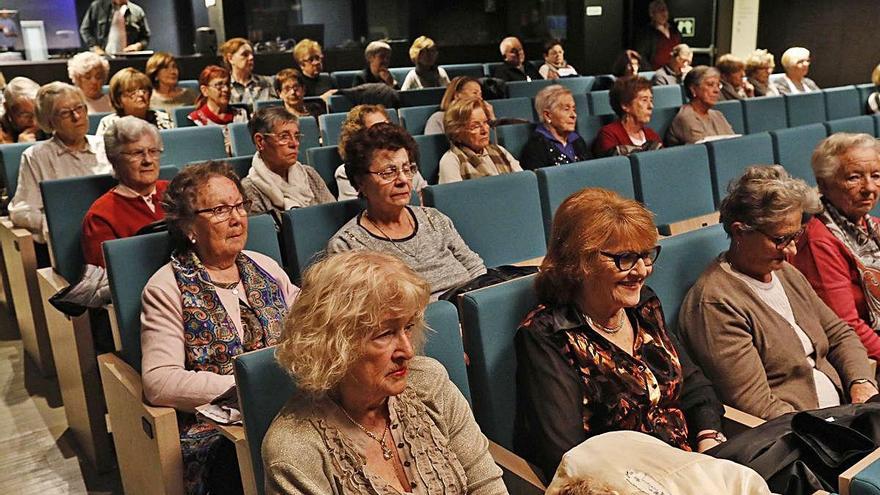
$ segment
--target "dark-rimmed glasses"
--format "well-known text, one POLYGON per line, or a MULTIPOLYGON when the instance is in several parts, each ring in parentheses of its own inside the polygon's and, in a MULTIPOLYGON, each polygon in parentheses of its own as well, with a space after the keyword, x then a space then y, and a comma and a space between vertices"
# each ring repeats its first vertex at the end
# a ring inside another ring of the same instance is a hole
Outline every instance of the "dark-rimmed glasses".
POLYGON ((209 208, 200 209, 195 211, 195 214, 210 213, 216 221, 224 221, 229 218, 233 210, 235 210, 242 216, 247 216, 248 212, 249 212, 253 202, 250 200, 244 200, 233 205, 221 205, 209 208))
POLYGON ((773 242, 777 250, 783 250, 790 244, 799 240, 805 232, 805 226, 802 226, 798 231, 791 234, 780 236, 773 236, 756 227, 752 227, 752 229, 760 233, 773 242))
POLYGON ((370 171, 368 173, 376 175, 385 182, 391 182, 402 173, 407 179, 411 179, 418 171, 417 164, 411 163, 403 165, 399 168, 395 165, 391 165, 385 168, 384 170, 376 172, 370 171))
POLYGON ((55 112, 55 116, 61 119, 65 120, 70 119, 75 112, 79 116, 87 115, 87 106, 83 104, 79 104, 73 107, 58 110, 55 112))
POLYGON ((620 253, 612 253, 600 251, 600 254, 612 259, 618 270, 622 272, 629 271, 635 267, 639 260, 643 260, 645 266, 652 266, 659 256, 661 249, 659 245, 641 253, 629 251, 620 253))

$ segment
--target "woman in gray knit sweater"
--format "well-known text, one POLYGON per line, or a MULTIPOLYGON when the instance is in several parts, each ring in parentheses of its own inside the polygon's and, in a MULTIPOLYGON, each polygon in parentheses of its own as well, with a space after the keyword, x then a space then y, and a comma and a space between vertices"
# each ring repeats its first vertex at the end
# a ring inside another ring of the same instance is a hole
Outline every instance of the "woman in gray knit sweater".
POLYGON ((346 145, 346 174, 353 186, 367 201, 367 208, 343 226, 328 242, 327 251, 333 253, 355 250, 373 250, 388 253, 400 259, 428 281, 433 299, 447 290, 485 273, 486 268, 481 258, 466 245, 449 218, 433 208, 408 206, 412 193, 412 179, 418 170, 417 164, 418 154, 414 140, 402 127, 381 122, 353 136, 346 145))

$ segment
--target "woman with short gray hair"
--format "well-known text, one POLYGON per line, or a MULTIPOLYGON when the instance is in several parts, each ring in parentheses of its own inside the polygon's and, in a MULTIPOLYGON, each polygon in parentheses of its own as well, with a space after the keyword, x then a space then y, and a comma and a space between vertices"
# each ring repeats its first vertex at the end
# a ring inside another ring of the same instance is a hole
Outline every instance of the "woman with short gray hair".
POLYGON ((388 69, 390 64, 392 51, 390 45, 383 41, 373 41, 367 45, 364 54, 367 65, 365 69, 354 78, 353 86, 357 86, 369 83, 382 83, 392 87, 397 87, 398 83, 388 69))
POLYGON ((163 150, 161 137, 156 126, 134 116, 124 116, 109 125, 103 136, 107 155, 119 184, 96 200, 85 215, 82 226, 82 246, 85 263, 105 267, 102 245, 105 241, 133 236, 149 224, 163 220, 165 216, 162 200, 169 181, 159 179, 160 157, 163 150))
POLYGON ((0 120, 0 144, 4 144, 20 142, 30 142, 48 139, 47 135, 40 130, 35 120, 35 99, 40 86, 30 79, 23 77, 14 77, 6 86, 3 93, 3 102, 4 112, 0 120))
POLYGON ((818 195, 802 180, 793 178, 779 165, 748 167, 742 177, 732 183, 720 207, 721 221, 730 238, 730 248, 710 264, 685 297, 679 313, 679 329, 683 340, 710 380, 724 403, 767 420, 792 412, 827 407, 849 402, 862 403, 877 393, 873 372, 869 367, 865 349, 850 327, 825 305, 801 273, 786 261, 797 253, 797 241, 803 235, 805 219, 819 209, 818 195))
POLYGON ((880 278, 880 223, 870 212, 876 207, 880 193, 880 145, 873 136, 866 134, 837 133, 823 140, 813 152, 812 164, 821 197, 823 210, 807 223, 805 234, 798 246, 798 252, 791 261, 805 276, 822 300, 854 330, 872 358, 880 360, 880 336, 876 333, 880 326, 880 290, 877 283, 880 278))
POLYGON ((775 85, 780 94, 795 94, 821 90, 814 81, 807 77, 811 63, 811 55, 808 49, 801 47, 791 47, 784 52, 780 60, 785 72, 784 76, 776 81, 775 85))
POLYGON ((83 91, 88 109, 90 113, 112 112, 113 108, 108 94, 103 93, 103 85, 107 82, 109 75, 109 63, 106 58, 102 57, 91 51, 85 51, 77 54, 68 60, 68 74, 72 82, 83 91))
POLYGON ((712 109, 718 101, 721 93, 720 73, 716 68, 702 65, 694 68, 684 77, 684 83, 690 102, 681 106, 677 114, 672 121, 666 133, 666 141, 669 146, 698 143, 717 139, 722 136, 734 137, 736 134, 722 112, 712 109))
POLYGON ((42 198, 39 187, 40 182, 46 180, 105 173, 111 170, 105 154, 103 139, 99 136, 88 135, 88 112, 83 93, 77 88, 67 83, 53 82, 40 88, 36 95, 35 118, 44 132, 51 133, 52 138, 30 147, 23 152, 19 171, 17 189, 10 192, 13 196, 8 208, 11 221, 18 227, 26 228, 32 232, 36 241, 42 243, 46 229, 42 198))
POLYGON ((525 169, 533 170, 539 168, 588 160, 589 153, 586 141, 576 132, 577 112, 575 101, 570 90, 560 85, 551 85, 541 90, 535 97, 535 109, 540 121, 523 149, 520 158, 520 164, 525 169))

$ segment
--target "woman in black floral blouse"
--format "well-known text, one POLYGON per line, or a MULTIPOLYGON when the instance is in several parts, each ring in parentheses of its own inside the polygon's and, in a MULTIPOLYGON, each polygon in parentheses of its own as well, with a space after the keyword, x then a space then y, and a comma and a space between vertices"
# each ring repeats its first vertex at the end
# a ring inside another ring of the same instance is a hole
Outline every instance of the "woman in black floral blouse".
POLYGON ((564 453, 589 437, 612 430, 633 430, 647 433, 681 449, 704 451, 725 440, 720 432, 723 409, 707 379, 682 350, 674 336, 666 330, 659 299, 643 282, 651 273, 660 250, 651 213, 642 204, 602 189, 585 189, 569 197, 556 211, 549 249, 535 284, 541 305, 528 315, 516 333, 518 399, 515 449, 551 477, 564 453))

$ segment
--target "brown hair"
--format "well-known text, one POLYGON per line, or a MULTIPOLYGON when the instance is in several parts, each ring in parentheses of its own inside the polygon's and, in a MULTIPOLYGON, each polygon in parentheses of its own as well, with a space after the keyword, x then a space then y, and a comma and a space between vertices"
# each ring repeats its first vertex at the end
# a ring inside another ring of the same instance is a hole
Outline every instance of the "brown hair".
POLYGON ((650 81, 642 77, 636 76, 628 76, 616 80, 609 92, 610 105, 618 117, 622 117, 625 113, 623 106, 628 105, 637 97, 638 93, 646 89, 651 89, 652 85, 650 81))
POLYGON ((123 106, 121 100, 123 93, 140 89, 147 90, 150 95, 152 94, 152 85, 150 79, 143 73, 130 67, 119 70, 110 80, 109 85, 109 96, 112 106, 121 117, 123 110, 123 106))
POLYGON ((304 86, 303 76, 300 70, 293 68, 286 68, 277 73, 274 79, 274 88, 277 94, 281 94, 281 89, 286 82, 293 80, 299 84, 304 86))
POLYGON ((447 87, 440 104, 440 110, 444 112, 455 99, 457 93, 463 90, 465 85, 472 82, 480 85, 479 81, 475 78, 468 76, 457 76, 451 80, 447 87))
POLYGON ((246 38, 236 37, 228 40, 221 45, 218 50, 225 68, 231 71, 231 66, 227 58, 231 57, 234 54, 244 45, 253 46, 246 38))
MULTIPOLYGON (((226 68, 215 65, 207 65, 201 72, 198 78, 199 86, 208 86, 211 80, 219 78, 230 78, 230 73, 226 68)), ((199 94, 195 102, 196 108, 200 107, 207 101, 207 97, 203 95, 200 88, 199 94)))
POLYGON ((341 127, 337 147, 339 154, 343 161, 346 161, 345 146, 351 136, 365 128, 365 117, 370 114, 377 113, 387 116, 385 106, 378 104, 364 104, 356 106, 349 111, 341 127))
POLYGON ((350 183, 355 189, 359 191, 359 183, 362 177, 369 173, 369 169, 376 151, 383 150, 396 151, 402 149, 406 150, 411 163, 418 163, 419 158, 417 145, 414 140, 404 128, 391 123, 379 123, 369 128, 361 130, 350 137, 345 147, 346 160, 345 165, 345 171, 350 183))
POLYGON ((490 114, 488 107, 484 100, 473 98, 466 98, 454 101, 447 109, 444 114, 444 131, 448 139, 454 143, 459 142, 459 137, 465 130, 469 120, 476 109, 481 108, 488 118, 490 114))
POLYGON ((725 54, 719 58, 716 64, 716 67, 722 75, 730 75, 745 69, 745 64, 742 59, 731 54, 725 54))
POLYGON ((158 74, 160 70, 177 64, 176 60, 170 53, 164 52, 156 52, 147 60, 145 74, 150 80, 154 88, 158 90, 158 74))

